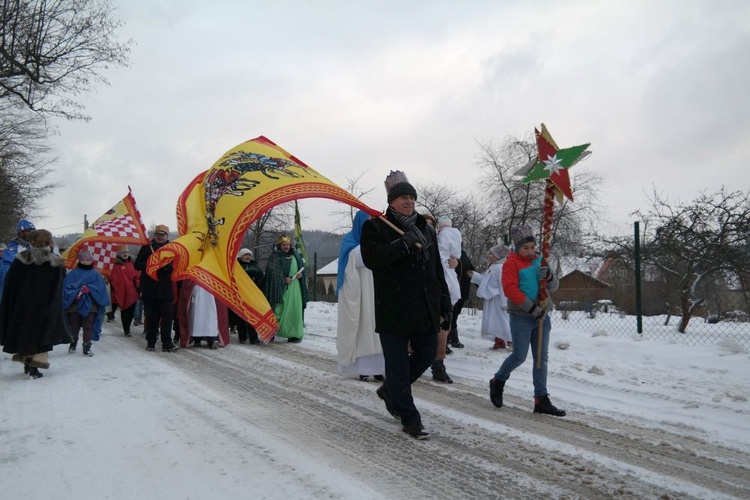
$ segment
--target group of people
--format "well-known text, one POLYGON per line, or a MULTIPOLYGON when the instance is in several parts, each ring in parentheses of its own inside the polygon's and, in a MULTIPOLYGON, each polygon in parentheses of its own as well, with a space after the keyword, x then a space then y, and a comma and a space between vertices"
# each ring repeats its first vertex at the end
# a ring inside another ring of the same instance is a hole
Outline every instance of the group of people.
POLYGON ((434 219, 416 212, 417 193, 402 171, 392 171, 385 180, 388 208, 383 216, 371 219, 364 211, 356 214, 351 232, 344 236, 339 257, 338 291, 338 372, 385 376, 383 383, 376 391, 389 413, 400 421, 404 432, 416 439, 426 439, 430 436, 414 403, 411 386, 430 367, 435 381, 451 383, 443 361, 450 347, 461 348, 455 317, 460 313, 471 282, 478 286, 477 295, 484 299, 482 336, 495 342, 494 348, 508 347, 513 349, 489 383, 491 403, 502 408, 504 386, 513 371, 524 362, 530 349, 541 349, 541 363, 533 369, 534 412, 559 416, 566 414, 550 402, 546 384, 551 301, 539 301, 540 279, 544 280, 548 291, 557 290, 558 279, 542 262, 532 230, 527 224, 514 228, 512 233, 513 249, 501 244, 492 247, 487 255, 490 265, 484 274, 477 272, 461 247, 461 236, 448 218, 434 219))
MULTIPOLYGON (((525 362, 529 350, 540 351, 540 362, 532 370, 536 413, 564 416, 566 412, 552 405, 546 386, 551 301, 539 301, 540 279, 549 291, 556 291, 559 279, 543 265, 531 227, 525 225, 514 228, 511 235, 513 246, 495 245, 488 252, 489 267, 484 274, 477 272, 462 248, 461 236, 448 217, 436 220, 415 212, 417 193, 402 171, 392 171, 385 180, 388 207, 384 215, 374 219, 360 210, 354 219, 352 230, 342 240, 336 291, 339 297, 338 371, 384 381, 376 392, 390 414, 400 420, 403 432, 416 439, 430 438, 413 400, 411 386, 430 367, 435 381, 452 383, 443 362, 450 347, 461 348, 456 321, 471 282, 478 286, 477 295, 485 301, 480 335, 495 342, 494 348, 513 349, 489 382, 490 401, 498 408, 503 406, 504 385, 514 370, 525 362)), ((237 328, 240 342, 259 343, 256 330, 230 311, 197 283, 189 280, 173 283, 171 263, 159 269, 153 279, 145 272, 149 256, 168 243, 168 226, 157 225, 149 244, 142 246, 133 263, 125 246, 118 249, 116 263, 110 277, 111 290, 96 270, 89 250, 79 250, 77 267, 66 274, 62 259, 53 252, 52 234, 24 220, 18 223, 18 233, 3 252, 0 268, 0 343, 33 379, 43 376, 38 369, 50 367, 47 354, 56 344, 69 343, 69 352, 75 352, 81 328, 83 332, 83 355, 92 356, 91 343, 98 339, 106 307, 120 308, 124 334, 129 335, 136 301, 141 298, 145 312, 144 330, 148 351, 154 351, 158 336, 165 352, 177 351, 175 343, 199 345, 205 341, 209 347, 227 343, 229 321, 237 328), (179 335, 171 338, 176 303, 179 335)), ((307 301, 306 270, 301 256, 292 248, 290 237, 282 235, 277 241, 263 274, 249 249, 242 248, 237 256, 239 267, 263 290, 280 325, 277 335, 294 344, 304 337, 304 312, 307 301)))

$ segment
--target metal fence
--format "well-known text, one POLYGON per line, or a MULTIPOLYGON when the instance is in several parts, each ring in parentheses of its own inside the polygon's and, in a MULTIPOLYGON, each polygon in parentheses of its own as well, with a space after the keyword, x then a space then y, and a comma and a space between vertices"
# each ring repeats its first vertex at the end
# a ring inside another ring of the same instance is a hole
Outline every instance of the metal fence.
MULTIPOLYGON (((580 310, 569 311, 553 310, 550 316, 553 322, 553 328, 574 329, 594 334, 603 334, 620 337, 639 337, 645 340, 659 340, 689 345, 705 345, 722 343, 729 349, 735 351, 750 351, 750 322, 732 321, 725 320, 720 322, 697 316, 691 319, 684 334, 678 331, 680 317, 673 315, 669 319, 664 315, 642 317, 642 333, 638 333, 638 323, 637 316, 624 314, 615 307, 598 305, 586 311, 580 310)), ((462 314, 477 314, 481 309, 483 300, 475 298, 473 289, 471 298, 467 300, 462 314)), ((323 288, 319 283, 319 291, 315 300, 336 303, 338 298, 333 293, 323 293, 323 288)))

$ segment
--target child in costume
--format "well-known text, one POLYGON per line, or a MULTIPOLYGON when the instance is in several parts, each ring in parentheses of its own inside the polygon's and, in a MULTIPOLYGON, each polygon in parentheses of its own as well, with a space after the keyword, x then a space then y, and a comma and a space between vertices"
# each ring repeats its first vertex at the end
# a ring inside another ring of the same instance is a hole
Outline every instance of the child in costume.
POLYGON ((481 328, 481 337, 494 342, 493 349, 503 349, 512 345, 509 317, 507 310, 507 300, 501 285, 501 273, 503 265, 511 250, 502 243, 491 248, 488 253, 488 258, 490 265, 484 274, 474 271, 467 271, 472 283, 478 285, 477 297, 484 299, 481 328))

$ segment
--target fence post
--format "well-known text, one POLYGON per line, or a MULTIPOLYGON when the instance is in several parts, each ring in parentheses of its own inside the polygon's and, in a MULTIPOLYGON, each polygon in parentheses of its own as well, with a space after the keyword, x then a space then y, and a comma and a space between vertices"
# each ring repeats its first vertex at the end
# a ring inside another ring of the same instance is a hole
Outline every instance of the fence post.
POLYGON ((637 220, 634 224, 634 232, 635 282, 636 303, 637 323, 637 332, 641 335, 643 331, 642 324, 642 310, 641 287, 641 264, 639 223, 637 220))
POLYGON ((313 269, 313 302, 317 302, 317 272, 318 268, 317 263, 317 252, 314 252, 313 269))

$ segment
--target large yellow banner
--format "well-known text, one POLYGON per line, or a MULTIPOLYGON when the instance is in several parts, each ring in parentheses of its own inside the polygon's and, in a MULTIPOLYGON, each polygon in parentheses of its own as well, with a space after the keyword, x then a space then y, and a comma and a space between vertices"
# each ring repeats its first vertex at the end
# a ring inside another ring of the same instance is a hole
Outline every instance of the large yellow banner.
POLYGON ((173 262, 173 280, 193 278, 253 325, 262 339, 267 342, 279 328, 269 304, 262 293, 237 263, 236 257, 248 226, 274 206, 297 199, 310 198, 327 198, 343 202, 377 216, 381 213, 369 207, 352 195, 265 137, 261 136, 240 144, 226 152, 209 170, 198 175, 187 187, 178 200, 177 211, 179 237, 157 251, 150 259, 147 272, 153 276, 158 268, 173 262))

